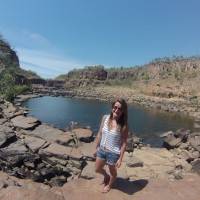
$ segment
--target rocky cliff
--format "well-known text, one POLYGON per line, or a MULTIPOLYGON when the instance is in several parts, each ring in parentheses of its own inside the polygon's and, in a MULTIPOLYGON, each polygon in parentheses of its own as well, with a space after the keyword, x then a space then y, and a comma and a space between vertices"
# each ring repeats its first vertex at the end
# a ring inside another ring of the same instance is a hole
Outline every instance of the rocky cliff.
POLYGON ((15 51, 12 49, 11 48, 8 42, 4 39, 3 38, 1 34, 0 37, 0 72, 6 68, 10 66, 20 67, 19 66, 19 60, 17 55, 15 51))
POLYGON ((0 35, 0 73, 4 71, 2 70, 9 70, 9 73, 15 78, 16 84, 26 84, 45 83, 45 81, 34 72, 30 71, 27 71, 20 68, 19 59, 15 50, 11 48, 10 44, 5 40, 1 34, 0 35))
POLYGON ((16 52, 12 49, 7 41, 0 34, 0 97, 9 101, 13 101, 16 95, 27 91, 31 89, 30 85, 33 84, 45 84, 46 82, 45 80, 40 78, 35 72, 23 70, 20 66, 18 57, 16 52))
POLYGON ((121 79, 120 80, 131 78, 133 82, 134 81, 139 80, 144 80, 149 81, 152 79, 161 79, 174 78, 178 81, 183 75, 187 76, 188 74, 188 78, 193 78, 190 76, 192 72, 194 78, 195 77, 199 74, 195 74, 200 70, 200 58, 198 57, 195 57, 191 58, 183 58, 179 59, 177 58, 172 60, 166 61, 160 60, 162 61, 153 61, 146 65, 127 68, 122 67, 120 68, 114 68, 106 69, 102 66, 85 67, 84 69, 74 70, 70 71, 65 77, 65 80, 69 82, 75 80, 78 82, 79 80, 86 81, 90 80, 91 82, 95 80, 98 80, 105 81, 101 83, 103 83, 107 80, 121 79))
POLYGON ((188 99, 193 101, 193 103, 197 103, 199 101, 200 93, 199 94, 200 89, 197 83, 200 78, 200 58, 198 57, 185 58, 181 57, 176 57, 169 59, 156 59, 148 64, 143 66, 139 66, 127 68, 122 67, 120 68, 116 68, 106 69, 102 66, 85 67, 84 69, 74 70, 69 72, 65 77, 65 86, 66 90, 78 87, 93 86, 103 85, 114 86, 122 86, 130 88, 139 91, 144 94, 153 96, 169 98, 173 97, 182 98, 188 99))

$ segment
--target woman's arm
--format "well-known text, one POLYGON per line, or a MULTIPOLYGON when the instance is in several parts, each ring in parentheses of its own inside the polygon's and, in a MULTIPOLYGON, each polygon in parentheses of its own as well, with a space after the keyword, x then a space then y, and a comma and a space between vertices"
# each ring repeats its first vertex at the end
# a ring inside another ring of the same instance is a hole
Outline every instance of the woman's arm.
POLYGON ((103 125, 105 120, 106 116, 103 116, 100 126, 98 133, 96 137, 96 142, 94 152, 93 154, 96 158, 96 152, 98 147, 99 147, 101 139, 103 125))
POLYGON ((122 160, 124 153, 126 149, 126 143, 128 135, 128 128, 127 128, 122 132, 121 137, 121 143, 120 156, 116 164, 116 168, 119 168, 121 165, 122 164, 122 160))

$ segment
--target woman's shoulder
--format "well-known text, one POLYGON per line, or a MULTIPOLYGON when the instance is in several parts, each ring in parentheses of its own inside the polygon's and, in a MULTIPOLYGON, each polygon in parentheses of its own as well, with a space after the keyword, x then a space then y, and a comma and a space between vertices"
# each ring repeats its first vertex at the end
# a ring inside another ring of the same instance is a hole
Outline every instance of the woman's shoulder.
POLYGON ((103 115, 102 120, 104 123, 107 119, 108 121, 109 115, 109 114, 104 114, 106 115, 103 115))
POLYGON ((109 114, 105 114, 104 116, 103 114, 103 118, 109 117, 110 115, 109 114))
POLYGON ((109 114, 105 114, 103 117, 103 119, 108 119, 110 115, 109 114))

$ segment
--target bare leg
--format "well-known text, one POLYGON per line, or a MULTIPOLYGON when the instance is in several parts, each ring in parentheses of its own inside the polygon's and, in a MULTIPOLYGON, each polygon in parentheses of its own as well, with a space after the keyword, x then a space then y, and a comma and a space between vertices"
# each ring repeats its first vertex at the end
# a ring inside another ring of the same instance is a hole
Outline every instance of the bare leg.
POLYGON ((112 186, 117 176, 117 171, 115 165, 109 165, 110 176, 110 180, 108 184, 104 187, 104 191, 110 190, 110 189, 112 186))
POLYGON ((103 175, 104 179, 105 180, 109 179, 109 176, 105 170, 104 167, 105 166, 107 161, 105 160, 103 160, 96 158, 95 167, 95 172, 100 174, 103 175))

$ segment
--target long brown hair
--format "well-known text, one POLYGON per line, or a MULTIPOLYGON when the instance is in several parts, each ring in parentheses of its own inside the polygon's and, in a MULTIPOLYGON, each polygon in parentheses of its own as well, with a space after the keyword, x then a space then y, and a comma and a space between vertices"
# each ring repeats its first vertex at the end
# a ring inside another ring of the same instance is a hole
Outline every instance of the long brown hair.
MULTIPOLYGON (((117 123, 121 131, 126 130, 124 129, 128 128, 128 107, 126 102, 124 99, 120 99, 115 101, 112 103, 112 109, 116 102, 119 102, 121 104, 122 108, 122 113, 118 120, 117 119, 117 123)), ((113 113, 111 109, 108 125, 108 126, 110 130, 110 123, 112 119, 113 115, 113 113)))

